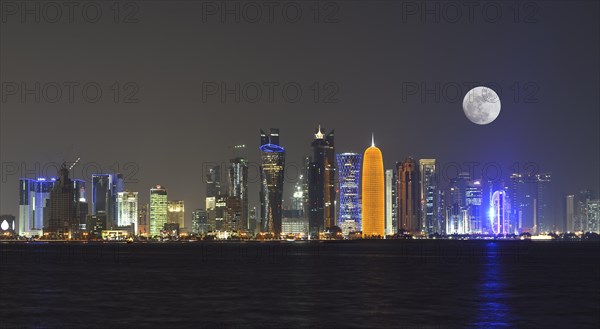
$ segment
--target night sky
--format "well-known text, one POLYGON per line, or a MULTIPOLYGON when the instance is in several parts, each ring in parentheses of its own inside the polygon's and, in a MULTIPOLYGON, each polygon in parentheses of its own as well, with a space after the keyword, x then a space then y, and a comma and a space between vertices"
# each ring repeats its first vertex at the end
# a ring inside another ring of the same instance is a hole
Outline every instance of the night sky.
MULTIPOLYGON (((471 23, 465 1, 429 2, 441 6, 451 3, 438 22, 409 13, 413 5, 424 5, 418 1, 341 1, 321 4, 316 24, 312 1, 293 2, 303 9, 297 23, 286 22, 277 6, 271 23, 263 5, 263 17, 254 23, 247 21, 255 15, 252 7, 236 22, 202 11, 223 2, 161 1, 134 1, 132 7, 121 6, 117 25, 111 2, 96 2, 103 10, 97 23, 86 22, 79 6, 70 24, 65 8, 60 22, 22 20, 20 11, 12 16, 3 1, 0 36, 2 96, 0 124, 2 174, 0 212, 18 215, 18 179, 25 174, 12 174, 12 164, 33 166, 82 159, 74 174, 81 179, 83 168, 97 162, 105 172, 117 169, 128 175, 127 190, 140 191, 140 204, 148 202, 150 186, 160 184, 167 187, 170 200, 183 199, 186 203, 186 223, 190 223, 192 210, 204 206, 205 185, 202 178, 203 164, 228 161, 233 155, 232 145, 246 144, 249 161, 258 162, 259 129, 279 128, 288 163, 300 164, 302 156, 309 153, 317 124, 336 131, 336 152, 363 152, 370 144, 372 131, 388 168, 408 156, 438 159, 442 168, 449 163, 479 162, 476 177, 485 163, 499 163, 506 178, 515 164, 535 163, 540 172, 552 172, 555 198, 587 188, 600 192, 599 3, 595 1, 543 1, 520 5, 517 21, 513 1, 493 1, 485 19, 481 6, 475 8, 471 23), (462 111, 463 94, 476 85, 492 86, 500 94, 502 109, 497 121, 483 127, 470 122, 462 111), (218 95, 202 95, 207 82, 234 88, 236 82, 250 86, 238 104, 230 94, 224 104, 218 95), (12 95, 7 88, 24 83, 31 89, 37 81, 48 88, 38 104, 30 94, 24 104, 19 95, 12 95), (81 96, 82 85, 93 82, 102 87, 102 98, 93 104, 81 96), (294 103, 282 96, 282 86, 291 83, 302 87, 302 97, 294 103), (262 85, 263 99, 251 104, 255 84, 262 85), (53 104, 53 82, 62 85, 62 98, 53 104), (277 83, 272 102, 267 98, 265 83, 277 83), (64 82, 78 83, 71 103, 64 82), (503 10, 497 22, 493 22, 495 4, 503 10), (418 86, 417 95, 406 94, 407 86, 418 86), (437 94, 421 94, 423 88, 435 90, 437 94), (463 16, 453 23, 457 7, 463 16), (140 87, 134 97, 127 97, 134 87, 140 87), (114 82, 120 91, 115 103, 114 82), (315 82, 320 92, 315 104, 315 82), (129 161, 137 165, 124 168, 129 161)), ((250 206, 258 206, 258 184, 255 179, 250 188, 250 206)), ((292 167, 284 193, 288 196, 296 175, 292 167)), ((257 178, 256 164, 251 169, 250 178, 257 178)), ((293 18, 294 7, 289 7, 288 19, 293 18)))

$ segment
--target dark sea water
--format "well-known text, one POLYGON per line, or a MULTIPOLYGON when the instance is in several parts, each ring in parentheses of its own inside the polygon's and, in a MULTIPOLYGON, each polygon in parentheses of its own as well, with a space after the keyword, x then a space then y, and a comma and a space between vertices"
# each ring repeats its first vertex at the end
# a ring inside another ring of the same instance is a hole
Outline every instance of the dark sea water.
POLYGON ((462 327, 577 328, 600 328, 600 242, 468 241, 428 240, 401 241, 381 241, 225 243, 122 244, 30 243, 26 244, 0 243, 0 327, 75 328, 132 328, 143 327, 248 328, 252 327, 355 328, 458 328, 462 327))

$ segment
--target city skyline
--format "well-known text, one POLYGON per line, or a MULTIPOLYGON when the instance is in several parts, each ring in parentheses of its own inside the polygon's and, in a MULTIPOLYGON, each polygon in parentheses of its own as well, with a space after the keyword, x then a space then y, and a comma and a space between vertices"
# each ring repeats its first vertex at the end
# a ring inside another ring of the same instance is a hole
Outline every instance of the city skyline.
MULTIPOLYGON (((249 163, 247 154, 251 154, 245 144, 240 144, 232 148, 239 150, 234 152, 234 157, 231 157, 228 164, 225 162, 218 163, 208 162, 215 164, 208 167, 202 164, 202 170, 208 168, 205 174, 205 181, 200 185, 204 185, 206 190, 206 195, 219 194, 225 195, 229 193, 230 197, 239 192, 231 191, 232 186, 237 186, 236 189, 240 191, 247 189, 251 191, 255 188, 258 182, 255 180, 248 181, 249 174, 247 171, 254 165, 250 161, 249 163), (239 182, 233 185, 237 179, 246 182, 243 184, 249 186, 242 189, 239 182), (244 153, 244 156, 239 156, 239 153, 244 153), (240 167, 240 162, 242 162, 242 167, 240 167), (244 168, 242 173, 240 168, 244 168)), ((101 174, 99 173, 91 175, 91 190, 86 192, 92 196, 89 198, 90 214, 94 215, 98 213, 97 207, 110 207, 101 212, 107 212, 107 218, 109 222, 114 222, 114 227, 117 227, 117 219, 118 215, 116 206, 118 191, 129 192, 136 190, 135 186, 139 184, 130 184, 125 188, 124 178, 122 174, 117 173, 111 174, 101 174), (106 200, 100 204, 96 204, 97 186, 104 186, 108 186, 102 188, 101 192, 104 193, 106 200)), ((590 189, 588 186, 584 186, 577 190, 565 192, 557 191, 554 182, 555 174, 552 179, 552 188, 550 188, 550 193, 545 194, 546 199, 544 204, 548 204, 552 210, 548 212, 548 218, 553 219, 550 221, 546 218, 544 229, 547 231, 552 229, 559 230, 566 225, 563 221, 564 196, 590 189)), ((449 171, 457 175, 453 177, 444 177, 443 173, 437 170, 435 179, 435 183, 440 185, 438 190, 442 191, 453 185, 453 179, 459 177, 461 173, 468 174, 469 179, 481 181, 486 181, 485 177, 477 177, 477 167, 472 163, 465 163, 465 167, 457 163, 451 163, 446 166, 452 170, 449 171), (458 172, 464 169, 468 171, 458 172)), ((283 168, 291 167, 295 172, 296 177, 284 175, 283 184, 282 204, 281 209, 290 209, 290 203, 291 197, 287 197, 290 192, 293 188, 294 183, 299 182, 300 168, 307 163, 301 165, 294 163, 286 163, 283 168)), ((416 218, 416 216, 423 216, 423 206, 420 202, 424 187, 420 178, 417 174, 418 178, 413 182, 411 186, 414 202, 412 213, 414 225, 427 225, 423 218, 416 218)), ((497 163, 487 167, 494 170, 494 179, 490 180, 495 184, 509 185, 513 184, 513 188, 511 193, 516 193, 515 184, 519 182, 523 183, 523 178, 514 178, 529 175, 525 172, 521 172, 517 177, 515 173, 503 173, 501 178, 497 177, 497 163)), ((531 223, 532 219, 519 213, 514 204, 517 200, 517 195, 515 194, 508 198, 512 204, 511 216, 519 219, 519 223, 514 227, 532 227, 531 223)), ((436 159, 417 159, 416 162, 411 157, 407 157, 404 161, 408 158, 415 163, 410 166, 414 167, 417 172, 422 172, 424 164, 434 165, 443 170, 444 166, 436 159)), ((240 212, 240 221, 245 223, 246 228, 250 227, 249 217, 246 210, 250 205, 255 206, 258 204, 247 200, 240 212)), ((185 203, 195 204, 191 209, 208 209, 205 207, 206 201, 201 200, 201 193, 198 193, 197 199, 193 198, 185 203)), ((188 229, 192 228, 192 220, 191 211, 188 211, 179 226, 188 229)), ((44 179, 51 183, 54 178, 48 177, 42 178, 29 178, 21 179, 21 184, 25 181, 37 181, 38 184, 43 183, 44 179)), ((334 173, 333 177, 334 185, 338 190, 334 197, 335 202, 339 201, 339 177, 334 173)), ((399 178, 397 189, 397 205, 401 205, 400 198, 403 197, 401 185, 401 181, 399 178)), ((143 189, 141 191, 139 204, 151 203, 148 195, 147 200, 143 189)), ((315 141, 321 140, 326 135, 321 133, 320 129, 320 125, 317 125, 317 137, 313 143, 313 150, 315 141)), ((538 201, 537 209, 538 217, 543 219, 543 209, 538 201)), ((398 206, 398 221, 402 224, 402 207, 398 206)), ((256 199, 252 192, 247 192, 245 198, 249 200, 256 199)), ((410 232, 427 231, 425 228, 415 228, 406 230, 410 232)), ((429 225, 438 225, 438 229, 429 231, 431 233, 435 231, 440 232, 439 225, 439 221, 433 221, 429 225)), ((433 206, 434 200, 438 200, 439 196, 430 195, 429 197, 432 203, 429 207, 433 206)), ((73 181, 81 181, 83 185, 83 192, 85 192, 85 180, 77 179, 73 181)), ((278 139, 279 130, 277 129, 270 132, 276 134, 278 139)), ((395 167, 402 165, 403 161, 397 161, 395 167)), ((548 174, 544 172, 536 175, 543 177, 548 174)), ((487 220, 484 216, 478 215, 483 222, 487 220)), ((254 170, 260 168, 260 164, 255 164, 254 170)), ((334 157, 345 153, 335 152, 334 157)), ((525 167, 530 169, 532 164, 528 163, 525 167)), ((386 232, 390 231, 387 222, 386 223, 386 232)), ((398 224, 392 226, 395 233, 398 224)), ((396 175, 402 179, 399 170, 396 175)), ((21 209, 16 214, 20 214, 25 210, 21 209)), ((488 210, 481 208, 479 212, 488 210)), ((265 142, 270 143, 270 140, 262 140, 265 142)), ((336 225, 338 220, 340 219, 335 217, 336 225)), ((523 186, 532 186, 530 183, 523 186)), ((169 197, 169 203, 173 201, 169 197)), ((332 209, 334 213, 338 209, 332 209)), ((331 132, 331 139, 334 133, 331 132)), ((76 167, 77 163, 71 166, 76 167)), ((266 132, 262 134, 266 137, 266 132)), ((307 173, 311 172, 307 168, 307 173)), ((79 189, 76 185, 74 189, 79 189)), ((384 168, 386 171, 391 169, 384 168)), ((480 228, 482 224, 478 224, 480 228)), ((19 215, 19 218, 24 217, 19 215)), ((401 167, 396 168, 400 170, 401 167)))

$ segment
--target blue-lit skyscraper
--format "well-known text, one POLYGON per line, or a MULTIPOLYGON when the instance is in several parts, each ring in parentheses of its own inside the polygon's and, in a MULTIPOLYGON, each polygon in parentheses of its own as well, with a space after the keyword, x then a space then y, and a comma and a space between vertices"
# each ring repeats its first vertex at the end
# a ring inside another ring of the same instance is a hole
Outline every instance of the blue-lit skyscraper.
POLYGON ((261 231, 264 232, 272 233, 274 238, 279 239, 282 226, 282 204, 284 177, 285 155, 285 149, 279 145, 279 129, 271 128, 269 135, 261 130, 261 143, 260 150, 262 163, 260 168, 261 176, 261 188, 260 192, 261 212, 261 231))
POLYGON ((338 225, 342 230, 343 234, 347 236, 350 232, 357 231, 361 231, 361 220, 360 185, 360 175, 361 171, 362 155, 357 153, 343 153, 337 155, 337 162, 339 182, 339 206, 338 225))
POLYGON ((507 234, 511 233, 510 209, 510 203, 509 203, 506 191, 502 190, 497 190, 492 195, 491 204, 489 218, 490 216, 490 224, 493 234, 507 234))
POLYGON ((470 229, 469 233, 482 233, 484 229, 482 223, 482 198, 483 194, 482 190, 481 181, 476 180, 467 182, 465 189, 465 197, 466 207, 469 219, 469 227, 470 229))
POLYGON ((21 178, 19 184, 19 195, 20 199, 19 208, 19 216, 17 228, 18 235, 25 236, 29 236, 42 235, 42 231, 44 226, 44 211, 47 205, 47 200, 49 199, 50 193, 56 181, 54 178, 50 179, 42 178, 33 179, 21 178))

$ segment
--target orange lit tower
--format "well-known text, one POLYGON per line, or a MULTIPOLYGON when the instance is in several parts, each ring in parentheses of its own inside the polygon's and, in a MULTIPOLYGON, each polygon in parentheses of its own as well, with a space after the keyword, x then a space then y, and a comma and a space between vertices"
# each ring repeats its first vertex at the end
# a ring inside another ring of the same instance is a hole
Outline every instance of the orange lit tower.
POLYGON ((384 174, 384 167, 382 153, 375 145, 373 136, 371 147, 367 148, 364 154, 363 161, 362 184, 362 231, 364 237, 380 236, 382 239, 385 235, 384 231, 385 211, 384 174))

